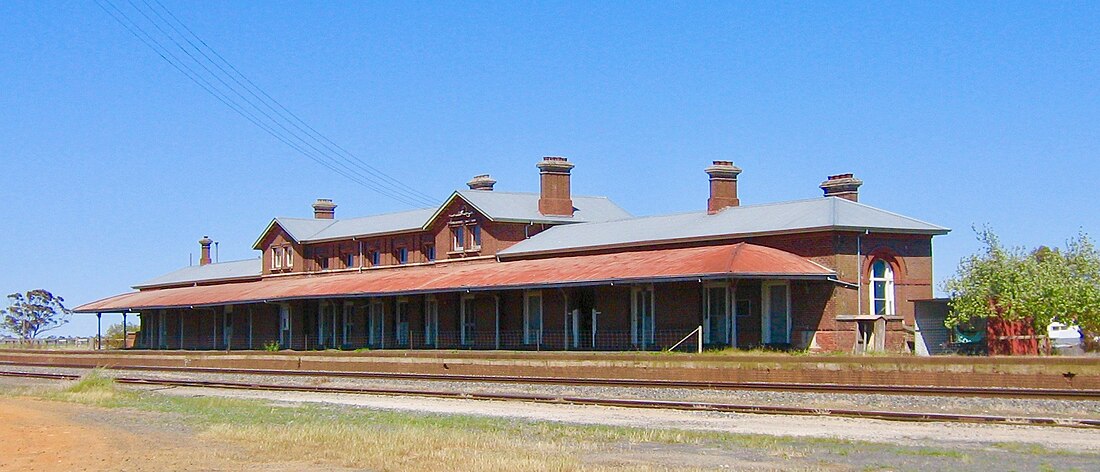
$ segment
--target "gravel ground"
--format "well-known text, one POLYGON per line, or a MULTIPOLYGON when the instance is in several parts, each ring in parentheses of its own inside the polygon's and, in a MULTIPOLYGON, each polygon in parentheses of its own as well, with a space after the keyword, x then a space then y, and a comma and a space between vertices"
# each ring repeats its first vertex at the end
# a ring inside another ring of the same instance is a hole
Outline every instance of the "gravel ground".
MULTIPOLYGON (((361 408, 409 412, 413 414, 455 414, 485 416, 525 421, 722 432, 791 437, 779 452, 768 448, 734 447, 722 443, 694 444, 640 443, 592 453, 585 463, 628 464, 632 463, 723 470, 1100 470, 1100 435, 1088 429, 930 422, 916 423, 844 418, 639 409, 588 406, 353 394, 330 394, 179 387, 134 387, 155 389, 161 395, 208 396, 255 399, 288 406, 310 403, 323 404, 335 409, 361 408), (862 441, 848 446, 822 442, 819 438, 862 441)), ((108 421, 116 428, 146 438, 165 428, 185 436, 193 433, 187 428, 177 428, 178 418, 151 413, 124 414, 105 410, 101 413, 87 413, 95 422, 108 421)), ((145 377, 200 378, 241 381, 317 384, 328 380, 298 377, 157 374, 137 372, 145 377)), ((274 468, 264 465, 263 470, 316 470, 322 466, 303 463, 274 468)), ((34 384, 53 382, 0 377, 0 384, 28 382, 34 384)), ((242 456, 234 466, 241 466, 250 459, 242 456)), ((187 440, 175 438, 172 443, 189 444, 187 440)), ((240 470, 220 469, 197 467, 201 470, 240 470)), ((359 385, 376 383, 353 381, 359 385)), ((442 389, 437 382, 428 384, 442 389)))
MULTIPOLYGON (((436 381, 430 380, 359 379, 343 377, 322 377, 195 373, 110 370, 109 375, 154 379, 193 380, 264 383, 285 385, 381 388, 470 393, 514 393, 597 398, 612 398, 724 403, 743 405, 782 406, 887 411, 896 411, 1087 419, 1100 419, 1100 401, 997 398, 905 395, 820 393, 738 390, 582 386, 562 386, 534 384, 436 381)), ((73 369, 3 366, 0 370, 84 374, 87 369, 73 369)))

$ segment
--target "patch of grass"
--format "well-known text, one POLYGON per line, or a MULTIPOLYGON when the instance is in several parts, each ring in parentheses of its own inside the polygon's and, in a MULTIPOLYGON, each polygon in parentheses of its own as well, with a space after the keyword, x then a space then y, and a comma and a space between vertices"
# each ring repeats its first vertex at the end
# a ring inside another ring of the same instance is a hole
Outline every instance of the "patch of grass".
POLYGON ((961 451, 924 447, 919 447, 915 448, 900 448, 893 451, 898 454, 905 455, 929 457, 943 457, 964 460, 969 460, 969 455, 961 451))
MULTIPOLYGON (((584 458, 624 450, 645 450, 651 446, 682 445, 728 451, 750 451, 780 460, 794 459, 790 466, 797 468, 811 457, 821 469, 869 452, 882 456, 921 456, 933 463, 971 461, 969 453, 978 451, 905 446, 827 438, 809 438, 664 429, 652 429, 526 421, 476 416, 409 413, 320 404, 276 405, 266 401, 211 397, 189 397, 121 388, 100 371, 93 371, 77 382, 39 396, 57 400, 169 414, 193 426, 201 438, 228 443, 260 461, 279 462, 312 461, 322 464, 377 470, 506 470, 529 471, 558 470, 651 470, 634 462, 592 465, 584 458)), ((1033 455, 1053 453, 1044 447, 1027 444, 999 443, 994 448, 1010 453, 1033 455)), ((879 469, 878 462, 859 464, 855 466, 879 469)))
POLYGON ((1040 444, 1030 443, 1003 442, 994 442, 992 447, 1003 451, 1026 455, 1040 456, 1059 455, 1072 455, 1075 454, 1069 451, 1048 448, 1040 444))
POLYGON ((76 381, 55 392, 47 392, 44 396, 51 399, 100 406, 114 406, 117 399, 123 396, 133 396, 131 392, 122 390, 115 384, 114 380, 101 369, 92 369, 76 381))

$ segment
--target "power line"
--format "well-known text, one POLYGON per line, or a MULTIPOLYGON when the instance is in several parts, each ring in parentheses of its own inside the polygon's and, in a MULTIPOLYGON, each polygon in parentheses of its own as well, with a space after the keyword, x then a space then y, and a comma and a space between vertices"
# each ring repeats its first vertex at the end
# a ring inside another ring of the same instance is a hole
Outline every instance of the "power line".
MULTIPOLYGON (((231 98, 219 91, 208 81, 187 65, 180 62, 174 54, 158 42, 119 8, 107 0, 103 0, 116 11, 118 15, 108 10, 97 0, 98 5, 129 32, 176 69, 190 79, 205 91, 252 123, 288 146, 318 163, 341 175, 366 187, 377 190, 369 183, 363 181, 357 177, 335 167, 323 159, 309 152, 293 142, 289 141, 269 126, 260 122, 256 116, 244 109, 231 98)), ((384 192, 378 192, 412 206, 418 205, 407 199, 384 192)))
MULTIPOLYGON (((224 80, 222 76, 212 70, 201 60, 193 55, 161 27, 159 23, 150 17, 131 0, 126 0, 147 20, 170 41, 193 61, 231 92, 277 126, 285 133, 307 147, 319 154, 328 156, 325 150, 320 149, 309 140, 303 138, 294 131, 287 128, 282 121, 285 121, 302 133, 303 129, 280 113, 210 58, 203 50, 199 48, 177 28, 167 20, 146 1, 142 0, 146 7, 209 62, 255 99, 283 120, 278 120, 224 80)), ((379 171, 364 173, 362 168, 345 157, 341 160, 333 160, 336 165, 367 180, 388 188, 393 192, 400 194, 407 199, 431 203, 431 199, 402 184, 396 185, 379 178, 379 171)), ((164 6, 160 5, 170 15, 172 14, 164 6)), ((325 142, 319 142, 323 147, 325 142)))
POLYGON ((141 0, 146 10, 129 0, 129 6, 156 30, 152 34, 110 0, 96 0, 97 6, 150 49, 206 92, 253 124, 301 154, 344 177, 378 193, 411 206, 435 206, 435 200, 372 166, 323 135, 264 91, 206 43, 158 0, 153 0, 172 21, 163 15, 146 0, 141 0), (202 57, 196 56, 166 29, 171 30, 202 57), (172 45, 187 57, 182 57, 172 53, 170 49, 172 45), (221 62, 215 61, 210 54, 221 62))
MULTIPOLYGON (((428 202, 434 202, 434 200, 384 173, 323 135, 303 120, 299 116, 288 109, 258 86, 203 40, 169 10, 158 0, 153 0, 158 6, 205 48, 243 80, 253 89, 281 110, 294 119, 289 121, 300 130, 305 131, 318 138, 325 144, 328 149, 333 150, 333 147, 345 156, 353 160, 373 174, 392 183, 412 191, 421 196, 428 198, 428 202), (304 126, 305 130, 297 126, 298 123, 304 126)), ((209 59, 203 51, 188 40, 189 44, 209 59)), ((220 69, 225 72, 216 61, 210 60, 220 69)), ((233 75, 226 73, 237 82, 233 75)), ((146 0, 141 0, 147 4, 146 0)))

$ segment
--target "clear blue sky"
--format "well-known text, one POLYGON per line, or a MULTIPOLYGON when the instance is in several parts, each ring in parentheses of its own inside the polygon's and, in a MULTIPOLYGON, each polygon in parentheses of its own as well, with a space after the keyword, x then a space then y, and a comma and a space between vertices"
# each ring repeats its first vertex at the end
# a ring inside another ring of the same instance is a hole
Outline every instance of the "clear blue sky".
MULTIPOLYGON (((1010 245, 1060 245, 1080 229, 1100 237, 1097 214, 1100 132, 1100 2, 970 2, 640 3, 392 3, 162 2, 246 75, 328 137, 389 174, 440 200, 477 173, 492 173, 500 190, 537 191, 536 161, 543 155, 564 155, 574 162, 573 192, 608 196, 637 216, 704 209, 708 190, 702 169, 713 159, 733 159, 743 170, 739 190, 743 205, 815 197, 825 175, 851 171, 864 180, 860 201, 955 229, 934 241, 936 282, 952 274, 960 258, 978 249, 970 226, 989 223, 1010 245)), ((221 261, 257 257, 250 246, 272 216, 308 216, 315 197, 334 198, 339 216, 361 216, 410 208, 359 186, 297 154, 212 98, 128 33, 93 2, 0 2, 0 153, 3 164, 0 293, 46 288, 66 298, 70 307, 126 291, 133 284, 184 266, 204 233, 218 240, 221 261)), ((94 333, 94 318, 83 315, 59 333, 94 333)))

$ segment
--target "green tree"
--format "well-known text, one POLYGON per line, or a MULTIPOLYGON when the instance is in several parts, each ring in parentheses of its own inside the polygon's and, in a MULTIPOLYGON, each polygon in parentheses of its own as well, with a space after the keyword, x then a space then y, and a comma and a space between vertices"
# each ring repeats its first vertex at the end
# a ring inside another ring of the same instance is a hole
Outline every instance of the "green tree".
POLYGON ((1046 326, 1053 321, 1077 324, 1087 332, 1100 332, 1100 254, 1087 235, 1083 233, 1068 241, 1064 249, 1041 247, 1029 252, 1020 247, 1006 248, 989 228, 975 229, 983 251, 963 259, 956 274, 945 282, 944 287, 950 296, 951 313, 946 321, 952 326, 977 318, 998 318, 1008 321, 1029 321, 1038 332, 1045 332, 1046 326))
POLYGON ((63 305, 64 299, 41 288, 23 293, 8 294, 9 306, 6 310, 0 310, 0 329, 10 332, 28 342, 42 333, 59 327, 67 323, 72 312, 63 305))
MULTIPOLYGON (((122 323, 117 323, 108 327, 104 335, 104 341, 105 345, 111 348, 121 348, 124 344, 123 326, 122 323)), ((134 333, 138 332, 140 327, 134 323, 128 323, 125 330, 129 333, 134 333)))

